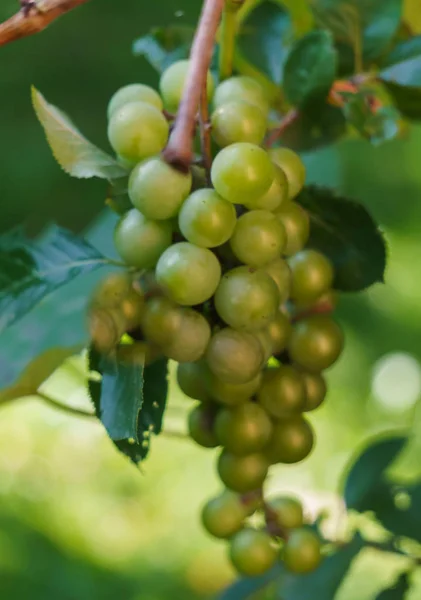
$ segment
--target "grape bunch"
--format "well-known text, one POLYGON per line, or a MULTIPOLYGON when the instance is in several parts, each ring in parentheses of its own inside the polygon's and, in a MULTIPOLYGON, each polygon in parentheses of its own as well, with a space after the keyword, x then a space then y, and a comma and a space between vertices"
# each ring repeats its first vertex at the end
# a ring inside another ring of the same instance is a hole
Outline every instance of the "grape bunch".
POLYGON ((335 305, 332 265, 324 255, 306 247, 310 229, 308 214, 295 200, 305 184, 306 171, 300 157, 284 146, 266 150, 262 146, 267 131, 270 106, 261 85, 251 77, 233 76, 215 87, 209 73, 207 90, 212 109, 210 127, 215 149, 208 185, 204 169, 194 164, 187 174, 169 165, 160 154, 168 141, 170 113, 176 113, 183 91, 189 61, 177 61, 161 75, 160 94, 148 86, 133 83, 115 93, 108 106, 108 138, 120 160, 131 167, 128 190, 133 207, 120 218, 114 233, 115 247, 129 269, 126 274, 114 275, 102 282, 91 300, 89 324, 94 345, 103 353, 116 352, 123 359, 149 362, 163 356, 178 362, 177 381, 182 391, 196 402, 188 418, 189 436, 204 448, 221 447, 216 467, 225 491, 204 506, 202 522, 211 535, 229 540, 231 562, 241 574, 254 575, 267 571, 280 557, 292 572, 303 573, 316 568, 321 559, 321 542, 314 530, 304 523, 302 506, 295 498, 281 497, 266 501, 262 490, 271 465, 297 463, 308 456, 314 444, 314 432, 305 414, 321 406, 327 392, 323 372, 337 360, 343 347, 343 332, 330 315, 335 305), (125 332, 136 341, 132 345, 119 344, 125 332), (249 518, 256 512, 265 518, 249 518))

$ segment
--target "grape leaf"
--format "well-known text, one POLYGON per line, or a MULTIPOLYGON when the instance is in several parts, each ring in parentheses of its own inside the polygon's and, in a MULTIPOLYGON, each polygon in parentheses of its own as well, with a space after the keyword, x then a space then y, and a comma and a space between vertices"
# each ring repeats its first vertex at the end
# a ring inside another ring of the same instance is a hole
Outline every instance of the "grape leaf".
POLYGON ((347 507, 363 512, 372 509, 372 497, 376 490, 380 485, 383 490, 383 483, 385 479, 384 473, 392 463, 401 451, 407 441, 407 437, 400 437, 397 436, 377 439, 368 446, 358 457, 353 463, 346 476, 344 487, 344 497, 347 507))
POLYGON ((32 103, 37 116, 45 132, 47 140, 57 161, 66 173, 76 178, 89 178, 96 177, 110 180, 127 175, 127 169, 120 164, 113 158, 88 141, 61 110, 46 101, 44 97, 36 88, 32 87, 32 103))
POLYGON ((277 565, 262 575, 254 577, 244 577, 239 579, 227 588, 218 596, 218 600, 247 600, 253 597, 258 592, 264 589, 271 583, 277 580, 279 580, 283 572, 283 570, 280 565, 277 565))
POLYGON ((311 225, 311 231, 308 246, 322 252, 332 261, 335 271, 334 288, 343 291, 357 291, 365 289, 374 283, 383 281, 386 262, 386 249, 384 240, 375 223, 365 208, 357 202, 334 194, 330 189, 314 186, 307 186, 299 196, 297 200, 309 213, 311 225))
POLYGON ((347 122, 355 128, 361 136, 367 139, 376 145, 395 138, 399 133, 399 126, 400 114, 397 109, 391 106, 381 106, 374 112, 369 101, 372 94, 371 90, 360 90, 358 93, 350 94, 345 103, 343 109, 347 122))
POLYGON ((397 44, 386 58, 383 64, 383 67, 391 66, 396 64, 401 63, 415 57, 421 58, 421 35, 418 35, 397 44))
POLYGON ((384 590, 379 593, 375 600, 404 600, 406 593, 410 590, 410 585, 407 572, 403 572, 399 577, 395 584, 389 588, 384 590))
POLYGON ((135 464, 146 458, 149 451, 151 434, 160 434, 168 390, 167 373, 167 360, 160 360, 145 367, 139 364, 129 364, 121 362, 116 359, 100 355, 92 348, 89 353, 89 369, 102 375, 100 380, 90 380, 89 389, 97 417, 101 420, 109 436, 119 450, 131 459, 135 464))
POLYGON ((417 120, 421 119, 421 55, 418 54, 384 69, 379 73, 379 78, 389 93, 395 105, 404 116, 410 119, 417 120))
POLYGON ((0 332, 5 328, 19 319, 30 310, 48 294, 80 275, 87 273, 104 265, 108 261, 95 248, 82 239, 59 227, 53 226, 44 238, 35 241, 27 239, 21 230, 17 229, 0 236, 0 332))
POLYGON ((132 48, 134 56, 143 56, 158 73, 162 73, 168 66, 177 61, 188 57, 190 47, 194 34, 194 28, 189 26, 173 25, 165 27, 153 29, 149 34, 141 37, 134 41, 132 48))
POLYGON ((333 39, 330 33, 326 31, 313 31, 296 42, 292 48, 285 63, 283 80, 285 93, 289 101, 294 105, 299 107, 308 108, 311 102, 323 100, 327 95, 335 79, 337 70, 337 54, 333 44, 333 39))

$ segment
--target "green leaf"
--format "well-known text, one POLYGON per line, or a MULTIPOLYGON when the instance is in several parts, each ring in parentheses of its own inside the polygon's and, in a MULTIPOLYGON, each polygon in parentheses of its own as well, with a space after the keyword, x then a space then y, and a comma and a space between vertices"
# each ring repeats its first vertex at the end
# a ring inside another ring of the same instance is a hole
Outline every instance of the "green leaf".
POLYGON ((419 121, 421 118, 421 86, 417 87, 397 84, 391 81, 382 80, 396 107, 405 118, 412 120, 419 121))
POLYGON ((374 283, 383 281, 386 264, 386 249, 384 240, 374 221, 365 208, 357 202, 337 195, 329 189, 315 186, 307 186, 298 198, 298 202, 309 212, 311 226, 311 231, 308 246, 322 252, 332 261, 335 271, 334 288, 343 291, 361 291, 374 283))
POLYGON ((113 158, 98 148, 86 139, 62 111, 46 101, 44 97, 36 88, 32 87, 32 103, 37 116, 45 132, 49 144, 55 158, 65 172, 74 177, 81 178, 89 178, 96 177, 110 180, 127 175, 127 169, 120 164, 113 158))
POLYGON ((145 367, 139 364, 129 364, 120 362, 115 359, 99 355, 95 350, 91 349, 89 353, 89 369, 102 375, 100 380, 90 380, 89 385, 90 394, 94 405, 97 417, 101 420, 109 436, 119 450, 131 459, 134 463, 138 463, 146 457, 149 451, 151 434, 160 434, 168 390, 167 373, 167 360, 160 360, 145 367))
POLYGON ((343 547, 330 556, 326 558, 318 569, 309 575, 301 576, 297 576, 290 574, 286 574, 281 583, 279 590, 279 597, 283 600, 334 600, 336 593, 340 586, 353 560, 364 547, 365 543, 361 536, 357 533, 352 540, 343 547))
POLYGON ((218 600, 247 600, 253 597, 255 594, 264 589, 273 582, 280 579, 283 571, 280 565, 277 565, 262 575, 254 577, 245 577, 239 579, 226 589, 218 596, 218 600))
POLYGON ((17 229, 0 236, 0 332, 5 328, 21 318, 25 313, 29 311, 47 295, 80 275, 88 273, 106 264, 107 260, 93 247, 84 240, 59 227, 53 226, 44 238, 35 241, 27 239, 21 230, 17 229))
POLYGON ((337 55, 331 34, 326 31, 313 31, 302 38, 294 45, 289 54, 285 64, 283 81, 285 93, 288 99, 294 106, 307 108, 313 100, 323 100, 327 95, 335 79, 337 70, 337 55))
POLYGON ((376 599, 377 600, 404 600, 405 597, 410 588, 410 585, 407 572, 403 572, 399 577, 395 584, 391 587, 380 592, 376 599))
POLYGON ((395 138, 399 133, 399 126, 400 114, 394 107, 388 106, 382 106, 373 112, 370 100, 373 92, 361 90, 360 92, 354 94, 350 94, 345 103, 343 111, 348 123, 354 127, 362 137, 364 137, 376 145, 395 138))
POLYGON ((403 86, 416 87, 421 86, 421 56, 416 56, 406 60, 385 68, 379 74, 380 79, 384 82, 389 82, 403 86))
POLYGON ((387 57, 384 62, 384 67, 393 65, 399 63, 401 63, 409 59, 416 57, 421 57, 421 35, 419 35, 406 40, 401 42, 396 45, 387 57))
POLYGON ((377 439, 364 450, 353 463, 346 477, 344 488, 344 497, 347 507, 363 512, 372 509, 372 497, 378 487, 382 487, 385 480, 385 472, 401 451, 407 441, 406 437, 396 436, 377 439))
POLYGON ((158 73, 162 73, 168 66, 177 61, 188 57, 190 47, 194 34, 194 28, 189 26, 171 25, 170 26, 153 29, 149 34, 137 39, 133 44, 132 49, 134 56, 143 56, 158 73))
POLYGON ((278 84, 282 83, 283 65, 287 55, 288 36, 291 37, 292 29, 292 24, 289 12, 283 7, 270 1, 264 1, 248 14, 242 25, 237 39, 238 46, 243 56, 278 84))

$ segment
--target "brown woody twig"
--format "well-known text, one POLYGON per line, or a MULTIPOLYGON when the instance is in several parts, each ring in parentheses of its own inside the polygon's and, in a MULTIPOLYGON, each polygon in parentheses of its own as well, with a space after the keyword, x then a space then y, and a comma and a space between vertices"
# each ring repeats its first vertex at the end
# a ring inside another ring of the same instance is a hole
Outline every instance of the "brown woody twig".
POLYGON ((5 45, 9 43, 34 34, 43 30, 52 22, 62 15, 82 4, 89 0, 41 0, 38 2, 21 2, 22 6, 21 10, 6 21, 0 24, 0 46, 5 45))
POLYGON ((265 147, 270 147, 282 136, 286 129, 292 125, 299 117, 299 113, 297 109, 291 109, 283 118, 278 126, 273 130, 269 134, 265 142, 265 147))
POLYGON ((206 80, 203 88, 200 101, 199 116, 200 139, 203 164, 206 174, 206 180, 208 185, 211 186, 210 172, 212 163, 211 150, 211 136, 210 138, 211 126, 209 120, 209 112, 207 96, 206 80))

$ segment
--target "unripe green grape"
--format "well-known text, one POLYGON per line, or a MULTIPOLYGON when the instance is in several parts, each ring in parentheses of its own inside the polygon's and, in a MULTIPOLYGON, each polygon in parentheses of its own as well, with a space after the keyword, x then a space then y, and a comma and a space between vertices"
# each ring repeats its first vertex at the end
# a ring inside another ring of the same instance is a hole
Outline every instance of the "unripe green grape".
POLYGON ((167 357, 178 362, 191 362, 196 361, 204 355, 211 336, 211 329, 209 323, 202 314, 190 308, 180 307, 181 319, 180 327, 173 339, 162 349, 167 357))
POLYGON ((326 396, 327 390, 326 380, 318 373, 313 373, 306 371, 302 371, 302 375, 304 382, 306 392, 305 397, 305 402, 303 410, 305 412, 309 412, 318 408, 323 402, 326 396))
POLYGON ((219 246, 228 241, 234 230, 236 222, 236 214, 234 206, 229 202, 221 197, 213 189, 208 188, 195 191, 186 199, 179 213, 178 221, 180 230, 185 238, 190 242, 199 246, 209 248, 219 246))
POLYGON ((293 573, 298 574, 304 574, 309 573, 317 569, 322 560, 321 547, 321 540, 317 533, 307 527, 301 527, 291 532, 282 550, 282 558, 287 569, 293 573))
POLYGON ((139 294, 135 289, 131 288, 127 295, 121 300, 120 309, 122 312, 126 321, 126 326, 127 332, 136 328, 136 327, 140 326, 145 308, 145 301, 143 295, 139 294))
POLYGON ((108 138, 112 147, 118 155, 127 160, 137 162, 159 153, 166 146, 169 130, 169 125, 162 113, 154 106, 141 102, 130 102, 115 110, 108 124, 108 138))
POLYGON ((297 196, 304 186, 306 178, 306 170, 304 165, 299 156, 291 150, 287 148, 276 148, 269 150, 269 154, 274 163, 278 165, 285 173, 287 177, 289 186, 289 198, 292 200, 297 196))
POLYGON ((182 318, 182 314, 179 306, 167 298, 162 296, 150 298, 146 304, 141 324, 144 336, 151 342, 159 346, 164 347, 171 342, 181 329, 182 318))
POLYGON ((274 424, 273 433, 268 445, 265 450, 265 455, 272 464, 278 463, 291 464, 297 463, 301 461, 309 455, 313 447, 314 441, 314 435, 313 430, 307 420, 300 416, 285 420, 281 420, 274 424))
POLYGON ((260 386, 261 380, 261 373, 259 372, 254 378, 247 382, 242 384, 233 384, 222 381, 215 376, 211 378, 209 386, 209 393, 213 400, 227 406, 237 406, 246 402, 256 393, 260 386))
POLYGON ((302 250, 308 241, 310 233, 310 222, 308 214, 301 206, 293 202, 289 202, 279 207, 281 208, 275 212, 286 230, 286 245, 284 249, 284 254, 290 256, 302 250))
POLYGON ((116 227, 114 234, 114 241, 117 252, 128 265, 136 267, 140 269, 154 267, 162 253, 171 245, 172 239, 172 231, 171 224, 166 221, 153 221, 145 218, 137 209, 132 209, 122 216, 116 227))
POLYGON ((343 333, 340 327, 331 317, 323 315, 314 315, 296 323, 293 329, 289 342, 288 349, 291 359, 300 366, 312 372, 319 372, 328 368, 338 359, 342 351, 344 343, 343 333))
POLYGON ((263 195, 269 190, 274 178, 275 168, 268 155, 263 149, 256 145, 244 142, 233 144, 224 148, 216 155, 211 168, 211 179, 216 190, 224 199, 237 204, 246 204, 263 195))
POLYGON ((289 297, 290 293, 291 277, 291 273, 287 262, 280 257, 260 268, 273 279, 279 291, 280 299, 280 304, 284 304, 289 297))
MULTIPOLYGON (((181 100, 187 79, 190 60, 180 60, 170 65, 162 74, 159 83, 160 90, 166 109, 172 112, 177 112, 181 100)), ((213 95, 214 85, 212 74, 208 70, 207 77, 207 91, 208 101, 210 101, 213 95)))
POLYGON ((142 341, 129 344, 125 344, 118 347, 116 351, 117 360, 130 365, 136 364, 142 366, 150 364, 162 356, 161 350, 157 347, 147 342, 142 341))
POLYGON ((260 453, 255 453, 244 456, 238 456, 223 450, 219 458, 217 467, 219 476, 224 484, 229 488, 240 493, 244 493, 256 490, 261 487, 267 475, 269 463, 266 457, 260 453))
POLYGON ((246 528, 239 532, 232 538, 229 552, 231 561, 238 572, 243 575, 248 576, 257 576, 265 573, 272 568, 276 561, 277 557, 277 553, 272 540, 269 534, 262 530, 255 530, 250 528, 246 528))
POLYGON ((187 197, 191 188, 192 178, 190 173, 182 173, 158 157, 154 157, 137 164, 130 175, 128 192, 131 202, 146 218, 157 220, 168 219, 176 216, 183 202, 187 197))
POLYGON ((262 210, 252 210, 242 215, 238 220, 229 243, 236 257, 242 262, 250 266, 257 268, 269 263, 279 257, 285 248, 286 240, 286 235, 285 230, 281 222, 275 215, 268 211, 262 210))
POLYGON ((267 504, 270 510, 270 516, 281 529, 295 529, 302 526, 304 521, 302 504, 298 499, 287 496, 279 496, 269 500, 267 504))
POLYGON ((257 396, 259 402, 266 411, 273 417, 280 419, 287 419, 295 416, 302 412, 305 401, 305 388, 303 379, 300 372, 292 366, 286 365, 268 369, 263 373, 262 384, 257 396))
POLYGON ((216 377, 225 382, 235 384, 242 384, 252 381, 257 375, 263 362, 263 355, 261 346, 258 340, 250 333, 239 331, 230 328, 226 328, 219 331, 213 335, 209 343, 206 353, 206 357, 208 365, 211 371, 216 377))
POLYGON ((230 270, 222 278, 214 296, 215 307, 219 315, 227 324, 236 329, 244 329, 248 331, 258 330, 269 324, 276 314, 279 303, 279 295, 275 284, 271 278, 262 271, 243 266, 230 270))
POLYGON ((248 516, 240 495, 230 490, 225 490, 220 495, 208 501, 202 510, 202 522, 205 529, 213 536, 219 538, 229 538, 243 528, 245 518, 248 516))
POLYGON ((209 376, 208 369, 204 361, 198 361, 194 362, 187 362, 179 364, 177 368, 177 383, 183 393, 189 397, 201 401, 205 401, 209 399, 209 396, 207 384, 207 379, 209 376))
POLYGON ((214 424, 217 413, 217 408, 212 404, 201 403, 190 411, 188 419, 188 428, 190 437, 199 445, 206 448, 213 448, 218 447, 219 443, 214 432, 214 424))
POLYGON ((263 364, 266 364, 272 355, 274 354, 273 349, 272 340, 270 335, 266 328, 254 332, 255 337, 257 338, 260 343, 262 349, 263 355, 263 364))
POLYGON ((110 308, 92 307, 88 313, 88 329, 93 345, 100 353, 107 354, 116 348, 122 336, 125 332, 126 325, 126 321, 121 311, 117 308, 110 308))
POLYGON ((272 430, 272 425, 270 419, 264 409, 254 402, 248 402, 237 407, 225 408, 220 411, 215 421, 215 433, 217 438, 221 444, 227 451, 237 455, 244 455, 259 451, 266 445, 270 438, 272 430))
POLYGON ((215 91, 213 102, 214 106, 217 107, 227 104, 228 102, 241 100, 257 106, 266 114, 269 112, 269 103, 264 89, 259 82, 252 78, 247 76, 235 76, 227 79, 218 85, 215 91))
POLYGON ((212 137, 219 146, 224 147, 237 142, 245 142, 260 145, 264 138, 266 132, 267 122, 266 114, 256 105, 237 99, 221 105, 214 111, 211 117, 212 137))
POLYGON ((272 348, 272 354, 276 355, 283 351, 287 346, 292 330, 292 326, 288 317, 283 312, 278 312, 276 316, 271 321, 266 328, 266 331, 270 339, 272 348))
POLYGON ((166 250, 161 256, 156 267, 156 280, 166 294, 174 301, 182 305, 195 305, 205 302, 214 294, 221 278, 221 267, 217 258, 210 250, 202 248, 187 242, 179 242, 166 250))
POLYGON ((309 249, 304 250, 293 256, 288 261, 291 272, 291 299, 301 304, 308 304, 317 300, 320 296, 328 291, 332 285, 334 273, 331 262, 322 254, 315 250, 309 249))
POLYGON ((118 89, 111 98, 107 110, 108 119, 110 119, 115 110, 119 109, 122 106, 130 102, 140 101, 153 106, 162 112, 163 107, 163 103, 161 98, 157 92, 152 87, 142 84, 130 84, 118 89))
POLYGON ((258 210, 256 209, 271 211, 275 211, 288 201, 288 181, 284 172, 276 165, 274 165, 274 178, 272 184, 266 193, 250 202, 246 205, 248 209, 253 210, 258 210))
POLYGON ((97 284, 92 294, 90 302, 92 306, 115 308, 119 308, 123 300, 130 292, 132 284, 132 279, 128 273, 124 272, 117 272, 108 275, 97 284))

